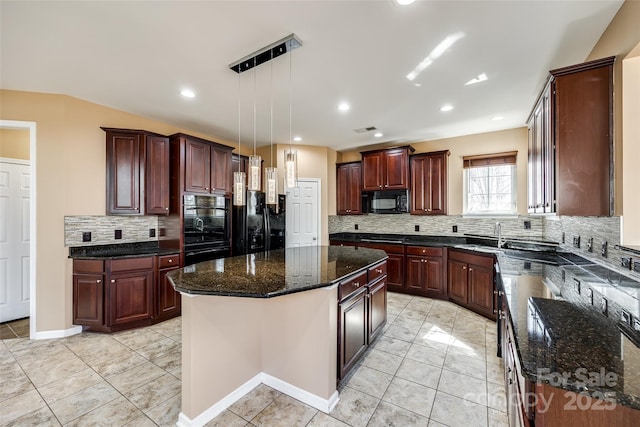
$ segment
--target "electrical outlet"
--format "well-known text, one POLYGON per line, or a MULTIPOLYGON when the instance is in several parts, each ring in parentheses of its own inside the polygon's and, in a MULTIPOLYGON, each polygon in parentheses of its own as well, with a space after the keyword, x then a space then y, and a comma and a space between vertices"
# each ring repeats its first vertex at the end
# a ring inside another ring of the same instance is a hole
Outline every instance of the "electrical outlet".
POLYGON ((588 239, 587 244, 587 251, 589 252, 593 252, 593 239, 592 237, 588 239))
POLYGON ((458 231, 458 227, 457 225, 453 225, 452 227, 452 231, 455 233, 459 232, 458 231))
POLYGON ((581 292, 581 285, 579 280, 575 278, 574 279, 574 289, 580 296, 581 292))
POLYGON ((564 270, 563 269, 561 274, 563 283, 566 281, 566 271, 564 270))
POLYGON ((602 298, 601 305, 601 312, 606 316, 607 316, 608 308, 608 302, 606 298, 602 298))
POLYGON ((633 264, 633 271, 640 273, 640 261, 635 261, 633 264))
POLYGON ((631 269, 632 265, 632 258, 630 257, 622 257, 621 260, 621 265, 622 267, 627 269, 631 269))
POLYGON ((594 301, 593 296, 593 290, 590 288, 588 288, 587 291, 587 297, 589 301, 590 305, 593 305, 594 301))
POLYGON ((531 221, 527 220, 525 220, 524 223, 524 228, 528 230, 531 229, 531 221))
POLYGON ((631 326, 632 320, 631 314, 627 311, 623 309, 621 312, 621 319, 620 317, 621 322, 629 326, 631 326))
POLYGON ((419 225, 415 225, 414 227, 414 231, 418 232, 420 231, 420 227, 419 225))
POLYGON ((601 248, 601 256, 606 258, 608 255, 608 241, 607 243, 606 241, 602 243, 601 248))
POLYGON ((565 242, 565 232, 562 232, 561 243, 564 244, 565 242))
POLYGON ((152 237, 156 237, 156 229, 154 228, 150 228, 149 231, 149 237, 154 238, 152 237))
POLYGON ((523 266, 524 270, 531 270, 531 262, 527 261, 525 261, 523 266))
POLYGON ((114 235, 114 239, 118 240, 121 239, 122 239, 122 230, 116 229, 114 235))
POLYGON ((357 224, 355 224, 354 227, 355 230, 359 230, 359 225, 357 224))
POLYGON ((637 331, 640 331, 640 320, 638 319, 633 319, 633 329, 637 331))
POLYGON ((91 236, 91 232, 82 232, 82 242, 90 242, 92 238, 91 236))
POLYGON ((573 239, 573 247, 578 248, 580 248, 580 236, 574 236, 573 239))

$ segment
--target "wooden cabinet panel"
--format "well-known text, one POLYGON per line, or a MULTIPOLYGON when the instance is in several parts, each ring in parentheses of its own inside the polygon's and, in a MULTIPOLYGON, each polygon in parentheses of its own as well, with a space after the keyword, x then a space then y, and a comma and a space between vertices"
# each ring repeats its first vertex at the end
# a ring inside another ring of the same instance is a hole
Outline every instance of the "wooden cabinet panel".
POLYGON ((404 278, 405 256, 398 254, 388 254, 387 265, 387 285, 389 290, 400 291, 404 290, 404 285, 405 281, 404 278))
POLYGON ((444 151, 421 154, 411 156, 410 164, 411 166, 410 182, 411 196, 411 214, 443 215, 447 213, 447 163, 449 151, 444 151))
POLYGON ((490 255, 480 255, 454 250, 449 250, 448 257, 448 294, 450 299, 492 320, 496 320, 495 306, 496 302, 494 276, 494 257, 490 255))
POLYGON ((383 166, 384 156, 382 152, 363 155, 362 160, 362 187, 363 191, 377 191, 383 189, 383 166))
POLYGON ((406 280, 405 284, 407 290, 411 290, 415 293, 421 294, 425 292, 424 286, 424 282, 423 265, 424 258, 419 256, 407 255, 406 258, 406 280))
POLYGON ((211 153, 211 163, 212 167, 211 174, 211 187, 212 191, 228 193, 232 193, 231 153, 231 149, 225 148, 221 148, 217 146, 212 146, 211 153))
POLYGON ((104 322, 104 303, 103 299, 104 291, 104 283, 102 274, 84 275, 76 275, 73 276, 73 323, 77 325, 94 326, 101 326, 104 322))
POLYGON ((466 306, 467 300, 467 290, 468 286, 467 277, 467 265, 466 263, 449 259, 448 264, 448 295, 450 299, 466 306))
POLYGON ((196 193, 209 193, 211 166, 211 150, 210 145, 197 141, 187 139, 185 145, 185 192, 196 193))
POLYGON ((338 293, 338 299, 342 300, 348 297, 362 288, 366 286, 367 282, 367 272, 365 271, 355 276, 351 277, 348 279, 340 283, 338 293))
POLYGON ((145 213, 150 214, 169 214, 170 189, 169 186, 170 169, 170 146, 168 137, 154 136, 147 136, 146 139, 145 192, 144 196, 145 202, 145 213))
POLYGON ((180 314, 181 306, 181 298, 180 293, 175 291, 166 274, 179 268, 179 265, 175 268, 160 269, 158 273, 158 282, 156 304, 156 316, 169 318, 180 314))
POLYGON ((479 312, 487 317, 491 317, 495 316, 494 311, 494 294, 493 271, 479 266, 469 265, 468 268, 468 304, 473 307, 475 311, 479 312))
POLYGON ((152 291, 154 271, 141 271, 137 272, 111 274, 108 286, 109 290, 110 320, 110 325, 116 325, 141 320, 150 319, 152 315, 152 291))
POLYGON ((362 214, 362 167, 360 162, 337 165, 337 215, 362 214))
POLYGON ((424 267, 425 284, 424 289, 427 296, 433 298, 441 298, 446 296, 446 288, 443 276, 443 262, 442 258, 427 257, 424 262, 424 267))
POLYGON ((362 287, 361 290, 348 299, 339 304, 339 368, 340 378, 343 378, 349 370, 358 360, 361 355, 367 348, 367 296, 366 287, 362 287))
POLYGON ((403 149, 385 151, 384 178, 383 184, 385 190, 398 189, 407 189, 409 176, 408 172, 409 166, 409 160, 407 151, 403 149))
POLYGON ((141 214, 140 194, 141 173, 144 173, 144 167, 141 168, 141 159, 145 159, 144 145, 140 134, 136 134, 107 131, 107 143, 106 154, 107 164, 106 168, 107 178, 107 214, 141 214))
POLYGON ((387 291, 385 278, 369 286, 368 294, 369 304, 369 311, 368 340, 368 344, 370 344, 382 333, 383 327, 386 321, 387 309, 387 291))

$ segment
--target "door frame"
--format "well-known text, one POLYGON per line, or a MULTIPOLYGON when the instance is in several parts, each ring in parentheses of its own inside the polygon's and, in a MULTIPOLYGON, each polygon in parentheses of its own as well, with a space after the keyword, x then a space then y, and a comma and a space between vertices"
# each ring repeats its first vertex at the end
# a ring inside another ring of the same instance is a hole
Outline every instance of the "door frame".
POLYGON ((29 198, 30 196, 29 219, 30 223, 29 228, 30 237, 29 248, 29 252, 30 260, 29 264, 30 310, 30 339, 37 339, 36 326, 36 234, 36 136, 36 122, 26 121, 4 120, 0 120, 0 128, 5 129, 29 130, 29 141, 30 146, 29 151, 29 160, 30 166, 29 170, 30 176, 30 187, 29 198))
MULTIPOLYGON (((317 208, 317 219, 318 217, 317 226, 317 242, 316 246, 320 246, 322 241, 321 239, 322 223, 321 210, 322 212, 321 201, 322 200, 321 179, 319 178, 298 178, 298 187, 300 187, 299 183, 304 182, 313 182, 317 183, 318 189, 316 202, 317 208)), ((286 212, 291 212, 290 199, 289 195, 290 189, 285 190, 287 194, 286 201, 286 212)), ((287 234, 285 237, 285 248, 288 248, 286 237, 287 239, 287 234)), ((286 231, 286 225, 285 228, 286 231)))

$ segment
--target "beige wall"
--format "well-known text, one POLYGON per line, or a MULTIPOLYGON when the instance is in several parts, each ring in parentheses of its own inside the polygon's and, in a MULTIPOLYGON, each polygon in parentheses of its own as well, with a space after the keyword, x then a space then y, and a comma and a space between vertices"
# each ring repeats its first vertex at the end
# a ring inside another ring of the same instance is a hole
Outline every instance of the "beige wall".
MULTIPOLYGON (((528 149, 527 128, 523 127, 509 130, 420 142, 409 144, 416 149, 414 154, 433 151, 450 150, 448 177, 448 214, 453 215, 462 214, 463 206, 463 156, 511 151, 518 151, 517 162, 517 201, 518 213, 527 214, 527 153, 528 149)), ((340 161, 357 161, 361 159, 359 150, 339 153, 340 161)), ((335 185, 334 188, 333 198, 335 201, 335 185)))
POLYGON ((0 129, 0 157, 26 160, 30 160, 30 134, 29 130, 13 129, 0 129))
POLYGON ((593 60, 610 56, 616 56, 616 61, 614 65, 614 146, 615 154, 614 158, 615 190, 615 215, 621 215, 623 208, 624 198, 623 181, 625 181, 624 175, 623 146, 623 96, 625 83, 622 71, 622 65, 623 59, 640 41, 640 1, 634 0, 627 0, 621 7, 586 59, 593 60))
POLYGON ((36 218, 36 332, 69 329, 72 325, 71 262, 68 258, 68 250, 64 245, 64 215, 105 215, 105 136, 100 126, 143 129, 164 134, 184 132, 236 146, 231 143, 208 136, 66 96, 2 90, 0 94, 0 119, 36 122, 37 139, 36 144, 36 218))
POLYGON ((637 184, 640 180, 640 171, 637 166, 640 155, 640 42, 636 49, 623 62, 623 76, 625 83, 623 90, 623 133, 622 137, 623 143, 623 182, 627 184, 623 186, 623 198, 621 243, 625 245, 640 245, 640 202, 637 184))

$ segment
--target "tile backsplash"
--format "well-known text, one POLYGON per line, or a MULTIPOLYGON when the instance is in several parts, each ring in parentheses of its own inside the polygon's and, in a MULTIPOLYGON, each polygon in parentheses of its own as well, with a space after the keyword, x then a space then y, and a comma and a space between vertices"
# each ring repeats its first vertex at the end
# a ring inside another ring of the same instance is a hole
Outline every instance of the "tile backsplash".
POLYGON ((101 244, 128 243, 133 242, 158 241, 158 216, 122 216, 65 216, 64 220, 65 246, 85 246, 101 244), (91 232, 91 242, 83 242, 83 232, 91 232), (115 230, 122 230, 122 239, 115 239, 115 230), (149 232, 150 228, 156 230, 156 237, 149 237, 149 232))

